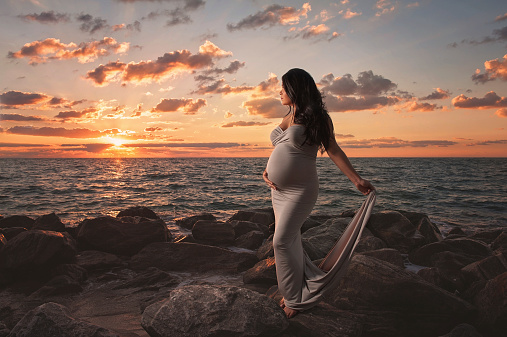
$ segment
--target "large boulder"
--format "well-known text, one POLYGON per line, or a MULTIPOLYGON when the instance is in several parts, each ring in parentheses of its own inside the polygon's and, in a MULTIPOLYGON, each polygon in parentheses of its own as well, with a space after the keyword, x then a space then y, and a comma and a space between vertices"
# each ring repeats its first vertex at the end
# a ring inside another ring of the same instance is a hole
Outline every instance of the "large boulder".
POLYGON ((133 206, 119 212, 116 217, 122 217, 127 216, 134 217, 136 216, 150 219, 154 219, 156 220, 161 218, 155 213, 155 212, 148 208, 144 206, 133 206))
POLYGON ((426 243, 436 242, 443 240, 442 234, 436 224, 432 223, 427 215, 423 213, 412 212, 399 210, 399 212, 407 218, 412 224, 426 239, 426 243))
POLYGON ((21 227, 28 228, 26 229, 30 229, 32 228, 35 221, 31 218, 27 216, 21 215, 11 215, 13 216, 8 216, 1 219, 0 220, 0 228, 21 227))
POLYGON ((259 246, 261 246, 264 241, 265 237, 264 233, 260 231, 251 231, 247 233, 242 235, 235 239, 234 244, 235 247, 245 248, 246 249, 253 250, 259 248, 259 246))
POLYGON ((375 236, 383 240, 389 248, 394 248, 398 250, 402 253, 409 253, 410 251, 427 243, 427 239, 421 234, 408 218, 399 212, 395 211, 384 211, 372 214, 368 222, 367 226, 375 236))
POLYGON ((236 220, 243 221, 248 221, 256 223, 269 227, 275 220, 274 214, 272 209, 256 209, 252 210, 245 210, 239 211, 232 216, 228 221, 232 221, 236 220))
POLYGON ((246 284, 259 283, 272 285, 277 284, 276 268, 275 261, 275 257, 271 257, 264 260, 260 261, 251 268, 246 271, 243 276, 243 282, 246 284))
POLYGON ((249 232, 254 231, 261 231, 267 236, 269 232, 268 227, 261 224, 256 223, 249 221, 244 221, 234 220, 228 222, 231 224, 235 234, 235 238, 237 238, 249 232))
POLYGON ((9 337, 42 337, 55 336, 78 337, 87 337, 91 336, 98 337, 119 337, 116 333, 101 327, 91 324, 87 322, 75 319, 70 316, 68 309, 60 304, 50 302, 42 305, 28 312, 16 325, 11 331, 9 337))
POLYGON ((77 250, 75 241, 69 234, 50 231, 32 230, 21 233, 7 242, 3 249, 0 252, 0 269, 9 270, 16 272, 32 272, 37 273, 43 271, 44 272, 58 264, 71 262, 76 254, 77 250))
POLYGON ((383 248, 381 249, 368 251, 360 253, 364 255, 373 257, 383 261, 388 262, 401 268, 404 268, 404 261, 402 256, 400 252, 395 249, 391 248, 383 248))
POLYGON ((214 221, 217 219, 216 218, 213 214, 209 213, 201 213, 193 216, 175 219, 175 223, 179 226, 188 229, 192 229, 195 223, 200 220, 205 220, 214 221))
POLYGON ((55 213, 49 213, 51 214, 44 215, 37 218, 34 223, 32 229, 46 230, 51 231, 64 232, 65 230, 65 226, 60 219, 55 213))
POLYGON ((339 308, 375 312, 388 312, 396 317, 395 324, 401 336, 434 336, 448 332, 459 323, 470 321, 475 312, 475 308, 467 302, 448 292, 425 281, 415 274, 392 264, 384 262, 372 257, 357 254, 353 257, 346 273, 338 286, 327 297, 326 301, 339 308))
POLYGON ((147 246, 131 258, 130 263, 131 268, 138 271, 153 267, 166 271, 196 271, 200 272, 207 271, 216 271, 216 270, 233 272, 244 271, 259 261, 254 254, 243 252, 236 252, 223 248, 193 243, 171 243, 154 243, 147 246))
POLYGON ((492 279, 501 274, 507 271, 507 252, 498 252, 498 253, 476 262, 474 262, 462 268, 461 272, 465 280, 470 283, 482 280, 488 280, 492 279))
POLYGON ((87 250, 79 253, 76 257, 76 263, 80 266, 87 270, 91 271, 104 270, 112 269, 114 267, 123 266, 123 261, 119 257, 113 254, 108 253, 94 250, 87 250))
POLYGON ((256 254, 258 259, 261 260, 265 259, 269 257, 274 256, 273 239, 273 235, 270 235, 266 241, 259 247, 256 254))
POLYGON ((187 337, 226 336, 231 337, 238 336, 274 336, 279 334, 287 328, 289 324, 285 315, 278 305, 271 299, 254 291, 237 287, 223 286, 196 285, 186 286, 172 291, 167 299, 151 305, 146 308, 143 314, 141 323, 144 329, 153 337, 187 337))
POLYGON ((232 224, 228 222, 219 221, 199 220, 194 225, 192 229, 192 235, 195 240, 199 243, 214 245, 233 245, 235 237, 235 233, 232 224))
POLYGON ((485 286, 475 297, 473 301, 479 310, 479 315, 478 324, 492 336, 503 336, 507 330, 507 272, 506 272, 488 281, 485 286))
MULTIPOLYGON (((317 260, 325 257, 335 244, 336 242, 341 236, 350 222, 350 218, 334 218, 327 220, 324 224, 312 228, 303 233, 302 236, 303 247, 308 255, 312 260, 317 260)), ((362 234, 366 236, 371 235, 367 229, 365 229, 362 234)))
POLYGON ((115 254, 131 256, 135 254, 148 244, 155 242, 166 242, 171 235, 164 221, 160 219, 156 220, 141 217, 137 217, 124 216, 119 218, 115 218, 108 216, 104 216, 93 219, 84 220, 79 226, 77 237, 79 243, 86 249, 98 250, 115 254))
POLYGON ((21 233, 27 231, 27 229, 23 227, 8 227, 10 228, 6 228, 0 229, 0 233, 4 235, 7 240, 9 240, 21 233))

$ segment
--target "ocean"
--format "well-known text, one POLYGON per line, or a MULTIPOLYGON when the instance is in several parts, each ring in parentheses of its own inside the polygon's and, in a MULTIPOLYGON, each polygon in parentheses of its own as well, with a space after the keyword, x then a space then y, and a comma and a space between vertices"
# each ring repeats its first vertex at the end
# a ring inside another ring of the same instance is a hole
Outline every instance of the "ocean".
MULTIPOLYGON (((0 159, 0 215, 27 215, 34 218, 54 211, 68 226, 74 226, 84 219, 105 215, 115 216, 118 212, 131 206, 146 206, 153 210, 166 221, 173 232, 183 231, 174 224, 173 219, 193 215, 200 212, 211 212, 224 221, 238 210, 271 207, 270 190, 264 183, 261 176, 268 158, 178 158, 156 159, 17 159, 0 159)), ((374 184, 377 190, 377 202, 374 211, 391 210, 402 210, 426 213, 444 232, 455 225, 471 231, 478 229, 507 227, 507 158, 351 158, 351 162, 359 173, 374 184)), ((320 193, 313 214, 339 214, 346 210, 359 208, 364 198, 327 157, 319 157, 317 161, 320 183, 320 193)))

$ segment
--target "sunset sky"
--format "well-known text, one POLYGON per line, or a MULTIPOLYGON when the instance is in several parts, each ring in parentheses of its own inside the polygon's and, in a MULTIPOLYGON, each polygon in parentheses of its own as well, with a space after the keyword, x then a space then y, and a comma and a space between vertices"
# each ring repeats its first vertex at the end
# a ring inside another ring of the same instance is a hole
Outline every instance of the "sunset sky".
POLYGON ((292 67, 304 68, 312 75, 325 96, 325 101, 334 123, 337 141, 350 157, 439 157, 444 156, 507 157, 507 2, 503 0, 339 0, 335 1, 193 0, 1 0, 0 5, 0 157, 266 157, 272 151, 268 136, 287 110, 279 103, 280 77, 292 67))

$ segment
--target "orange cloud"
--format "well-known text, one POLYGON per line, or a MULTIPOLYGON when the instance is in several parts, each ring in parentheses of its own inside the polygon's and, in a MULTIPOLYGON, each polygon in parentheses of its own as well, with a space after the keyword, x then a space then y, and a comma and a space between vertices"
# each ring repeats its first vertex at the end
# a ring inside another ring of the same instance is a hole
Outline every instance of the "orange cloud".
POLYGON ((30 126, 16 126, 6 130, 7 133, 21 135, 34 136, 55 137, 78 138, 95 138, 102 137, 103 133, 100 131, 81 128, 72 129, 45 127, 38 128, 30 126))
POLYGON ((87 118, 98 118, 97 109, 92 107, 80 111, 72 110, 59 112, 55 117, 56 118, 64 120, 72 119, 87 118))
POLYGON ((436 105, 437 104, 421 103, 417 102, 413 101, 415 102, 410 103, 408 107, 408 111, 410 112, 419 111, 427 112, 430 111, 435 111, 433 110, 438 109, 442 108, 436 105))
POLYGON ((299 23, 300 19, 308 17, 308 12, 311 11, 311 7, 309 3, 305 3, 299 11, 293 7, 286 7, 274 4, 266 8, 265 10, 257 12, 256 14, 252 14, 241 20, 236 24, 228 23, 226 28, 230 31, 245 29, 254 29, 262 27, 271 27, 277 25, 293 25, 299 23))
POLYGON ((420 98, 420 100, 429 100, 446 99, 450 97, 450 93, 449 90, 444 90, 440 88, 435 88, 435 90, 430 94, 426 96, 420 98))
POLYGON ((500 108, 502 109, 497 110, 495 114, 499 117, 503 118, 507 118, 507 108, 500 108))
POLYGON ((138 83, 145 82, 160 81, 166 78, 181 72, 191 72, 198 69, 209 67, 214 65, 214 60, 232 55, 232 53, 224 51, 219 48, 210 41, 206 41, 203 45, 201 45, 197 54, 193 54, 187 50, 176 51, 167 53, 155 60, 137 62, 131 62, 127 64, 119 62, 110 62, 105 65, 101 65, 94 70, 88 72, 86 78, 92 81, 95 85, 102 86, 120 78, 123 83, 130 82, 138 83))
POLYGON ((341 10, 340 9, 339 14, 345 19, 349 19, 353 18, 357 16, 361 16, 362 14, 362 12, 354 12, 349 9, 345 10, 347 11, 341 10))
POLYGON ((507 81, 507 54, 503 56, 503 60, 501 59, 497 59, 486 61, 484 64, 485 69, 485 73, 481 73, 481 72, 478 68, 475 73, 476 74, 472 75, 472 80, 477 83, 475 84, 482 83, 498 79, 505 81, 507 81))
POLYGON ((483 98, 471 97, 470 98, 462 94, 452 99, 452 103, 456 108, 471 109, 485 109, 500 108, 507 107, 507 98, 498 96, 494 91, 487 92, 483 98))
POLYGON ((45 63, 49 60, 62 60, 75 58, 81 63, 85 63, 94 61, 98 58, 113 53, 117 54, 126 52, 129 48, 129 43, 118 43, 114 38, 105 37, 101 40, 77 44, 73 43, 65 44, 54 38, 48 38, 42 41, 36 41, 25 44, 18 52, 8 52, 8 58, 23 58, 25 57, 30 59, 29 64, 45 63))
POLYGON ((431 146, 442 147, 446 147, 458 144, 457 142, 446 140, 428 140, 410 141, 404 140, 394 137, 380 137, 382 138, 370 139, 356 140, 346 141, 340 142, 340 146, 346 148, 391 148, 414 147, 427 147, 431 146))
POLYGON ((254 99, 244 102, 241 106, 247 110, 248 114, 261 116, 265 118, 279 118, 285 116, 287 113, 287 109, 281 104, 279 99, 272 98, 264 98, 254 99))
POLYGON ((342 35, 334 31, 331 35, 329 32, 330 28, 324 24, 317 25, 307 25, 303 27, 299 28, 293 27, 288 32, 296 32, 295 35, 287 36, 283 39, 290 39, 299 38, 308 39, 322 36, 327 37, 328 41, 329 41, 342 35))
POLYGON ((204 99, 197 99, 195 102, 191 99, 162 99, 160 103, 150 111, 155 112, 172 112, 183 111, 187 115, 193 115, 197 113, 201 108, 207 105, 207 101, 204 99))
POLYGON ((324 98, 324 100, 329 111, 330 112, 344 112, 357 111, 378 109, 387 106, 393 105, 400 102, 401 98, 394 96, 389 96, 385 97, 381 96, 350 97, 347 96, 343 97, 338 97, 329 95, 324 98))
POLYGON ((270 123, 263 122, 247 121, 236 121, 238 122, 233 122, 227 123, 221 126, 223 128, 227 128, 239 126, 237 127, 259 126, 262 126, 270 124, 270 123))

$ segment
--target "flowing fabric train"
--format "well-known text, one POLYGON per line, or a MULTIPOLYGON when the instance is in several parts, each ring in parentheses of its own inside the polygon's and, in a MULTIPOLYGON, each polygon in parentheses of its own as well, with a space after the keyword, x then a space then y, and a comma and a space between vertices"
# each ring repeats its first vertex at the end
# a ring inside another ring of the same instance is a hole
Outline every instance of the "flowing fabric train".
POLYGON ((372 191, 364 202, 351 221, 342 235, 318 267, 313 263, 306 253, 304 255, 305 260, 304 275, 304 279, 300 303, 291 303, 290 308, 301 311, 310 308, 318 303, 326 292, 335 288, 338 284, 341 278, 345 273, 353 252, 358 242, 371 214, 376 198, 375 191, 372 191))

